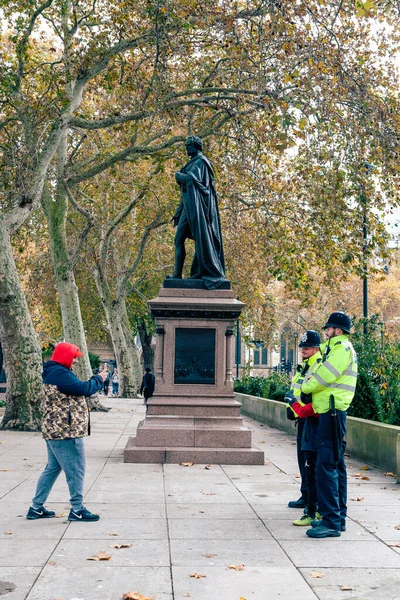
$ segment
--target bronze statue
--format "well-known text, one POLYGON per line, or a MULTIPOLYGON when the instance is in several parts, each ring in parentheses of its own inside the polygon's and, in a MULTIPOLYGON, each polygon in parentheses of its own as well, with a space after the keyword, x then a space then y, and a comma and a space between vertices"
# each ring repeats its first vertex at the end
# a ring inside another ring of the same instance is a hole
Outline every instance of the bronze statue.
POLYGON ((186 145, 187 154, 191 158, 180 171, 176 172, 175 177, 181 192, 181 202, 172 220, 177 228, 175 239, 175 265, 173 278, 182 279, 182 272, 186 255, 185 246, 186 239, 193 239, 195 243, 195 253, 191 268, 190 278, 203 280, 207 289, 217 289, 226 279, 220 219, 216 192, 214 184, 214 172, 211 163, 201 152, 203 145, 202 141, 199 137, 193 136, 188 138, 186 145))

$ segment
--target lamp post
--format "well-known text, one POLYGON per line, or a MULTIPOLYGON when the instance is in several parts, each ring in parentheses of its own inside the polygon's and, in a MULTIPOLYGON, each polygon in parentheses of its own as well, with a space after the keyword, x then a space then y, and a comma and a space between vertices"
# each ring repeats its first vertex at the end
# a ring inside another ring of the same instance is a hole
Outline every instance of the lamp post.
POLYGON ((298 350, 297 345, 298 333, 297 331, 293 333, 294 340, 294 344, 293 363, 297 365, 298 361, 298 350))
MULTIPOLYGON (((367 197, 364 184, 361 185, 361 201, 363 209, 363 241, 362 245, 363 261, 363 306, 364 328, 364 335, 367 335, 368 331, 368 318, 369 314, 368 307, 368 245, 367 208, 367 197)), ((373 172, 375 168, 374 165, 364 162, 364 168, 367 176, 373 172)))

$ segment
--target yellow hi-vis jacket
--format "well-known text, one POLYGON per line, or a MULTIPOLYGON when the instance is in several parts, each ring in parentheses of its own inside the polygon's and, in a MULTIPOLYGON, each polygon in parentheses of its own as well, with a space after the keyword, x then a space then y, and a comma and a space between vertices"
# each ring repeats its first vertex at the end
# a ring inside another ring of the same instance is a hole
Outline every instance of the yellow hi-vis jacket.
POLYGON ((325 350, 324 355, 326 358, 322 360, 318 367, 307 380, 302 383, 301 392, 312 394, 312 405, 315 413, 322 414, 328 412, 330 407, 329 399, 332 394, 335 399, 335 407, 339 410, 347 410, 354 396, 357 380, 357 358, 353 347, 346 334, 331 338, 325 350), (326 356, 326 351, 329 347, 329 352, 326 356))
MULTIPOLYGON (((321 354, 319 351, 309 358, 302 361, 300 370, 296 372, 293 377, 291 385, 290 390, 301 405, 305 405, 301 402, 300 397, 303 383, 308 380, 320 363, 322 358, 321 354), (308 364, 308 369, 303 376, 304 369, 308 364)), ((296 412, 292 409, 296 417, 298 416, 296 412)), ((288 407, 291 405, 287 404, 286 406, 288 407)))

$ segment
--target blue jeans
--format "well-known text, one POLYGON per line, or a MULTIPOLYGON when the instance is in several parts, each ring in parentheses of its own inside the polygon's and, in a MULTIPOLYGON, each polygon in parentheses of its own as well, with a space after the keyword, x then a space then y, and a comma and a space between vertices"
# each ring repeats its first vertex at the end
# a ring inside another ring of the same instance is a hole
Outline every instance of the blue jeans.
POLYGON ((62 470, 64 471, 69 489, 70 495, 70 502, 73 510, 77 511, 81 509, 83 505, 83 487, 85 471, 85 457, 84 442, 83 438, 70 438, 72 439, 52 440, 46 440, 48 455, 48 462, 38 481, 36 489, 36 493, 32 501, 32 505, 35 510, 40 510, 46 501, 55 482, 62 470))

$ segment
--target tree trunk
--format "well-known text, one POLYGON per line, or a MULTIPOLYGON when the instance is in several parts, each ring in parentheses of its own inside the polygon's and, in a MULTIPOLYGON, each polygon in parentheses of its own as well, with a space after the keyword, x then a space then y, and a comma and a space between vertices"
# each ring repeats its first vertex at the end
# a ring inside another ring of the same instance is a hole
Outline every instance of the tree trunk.
MULTIPOLYGON (((92 375, 81 312, 77 285, 76 285, 67 243, 66 226, 66 221, 68 210, 68 200, 63 186, 60 182, 57 186, 56 201, 52 199, 47 188, 43 196, 43 205, 49 226, 50 246, 53 269, 60 303, 65 341, 77 345, 84 354, 73 369, 76 374, 81 380, 88 380, 92 375)), ((93 396, 88 399, 88 405, 92 410, 107 411, 110 409, 100 403, 98 396, 93 396)))
POLYGON ((133 362, 133 374, 135 389, 135 397, 137 397, 139 392, 142 378, 142 371, 140 361, 138 348, 137 348, 133 334, 131 325, 129 321, 126 305, 125 298, 121 299, 121 312, 123 316, 123 327, 124 333, 128 348, 130 351, 130 355, 133 362))
POLYGON ((33 431, 40 430, 43 394, 41 373, 42 369, 41 352, 33 326, 30 315, 13 256, 10 235, 9 231, 5 224, 4 217, 0 215, 0 338, 4 355, 4 364, 7 380, 6 403, 5 413, 0 428, 33 431))
POLYGON ((137 326, 142 347, 143 355, 143 369, 150 368, 153 372, 154 353, 151 347, 152 335, 148 333, 145 320, 142 316, 137 319, 137 326))
POLYGON ((96 267, 94 271, 94 275, 96 284, 106 316, 111 337, 115 356, 117 363, 120 383, 119 390, 119 396, 124 397, 137 398, 140 385, 140 367, 137 349, 129 338, 129 327, 126 322, 127 319, 126 314, 125 301, 119 302, 113 300, 109 286, 100 269, 96 267))

